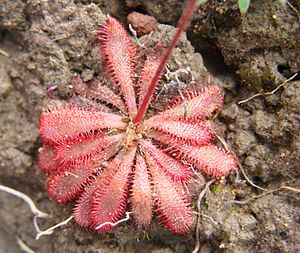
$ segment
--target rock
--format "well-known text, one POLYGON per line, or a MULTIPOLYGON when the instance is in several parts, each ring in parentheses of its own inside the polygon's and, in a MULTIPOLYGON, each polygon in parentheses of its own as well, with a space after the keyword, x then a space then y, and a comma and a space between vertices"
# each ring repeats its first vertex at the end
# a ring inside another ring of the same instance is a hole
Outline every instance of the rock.
POLYGON ((147 15, 142 14, 137 12, 131 12, 127 17, 127 22, 132 25, 133 29, 137 32, 137 36, 140 36, 148 34, 154 30, 158 26, 158 22, 157 21, 154 17, 147 15))

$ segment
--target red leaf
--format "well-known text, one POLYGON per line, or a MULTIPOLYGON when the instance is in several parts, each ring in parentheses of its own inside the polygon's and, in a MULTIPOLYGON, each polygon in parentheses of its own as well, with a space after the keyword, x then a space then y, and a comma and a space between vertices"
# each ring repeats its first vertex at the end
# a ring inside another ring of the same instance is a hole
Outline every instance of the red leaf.
POLYGON ((56 155, 55 155, 53 146, 45 144, 43 146, 39 152, 38 165, 41 170, 47 174, 50 174, 56 171, 58 166, 58 164, 56 160, 56 155))
POLYGON ((113 90, 111 90, 108 86, 104 85, 100 79, 98 79, 92 82, 89 86, 89 87, 84 83, 80 76, 77 75, 72 77, 71 81, 72 85, 73 86, 76 93, 84 96, 91 99, 101 101, 107 104, 111 104, 115 106, 119 109, 124 113, 126 113, 126 108, 124 103, 120 97, 119 95, 115 94, 113 90))
POLYGON ((63 140, 67 138, 73 138, 77 136, 81 133, 85 133, 94 130, 106 128, 113 128, 126 129, 126 124, 122 121, 122 117, 115 114, 102 112, 84 108, 73 106, 68 106, 60 109, 53 109, 43 113, 40 117, 40 126, 39 131, 42 138, 44 142, 49 143, 56 143, 63 140))
MULTIPOLYGON (((129 183, 128 181, 133 163, 133 160, 135 155, 136 149, 132 149, 127 151, 124 155, 123 160, 118 167, 110 171, 110 173, 103 178, 97 188, 94 192, 91 200, 90 217, 93 223, 93 227, 97 227, 102 224, 108 222, 116 223, 121 218, 125 211, 127 202, 127 198, 129 183)), ((99 234, 101 232, 107 231, 113 228, 111 225, 105 225, 98 230, 99 234)))
POLYGON ((100 27, 99 34, 99 39, 101 43, 101 51, 104 57, 107 72, 111 73, 111 76, 114 82, 120 86, 121 93, 124 97, 127 108, 130 115, 135 115, 137 111, 134 89, 132 79, 131 79, 134 74, 135 62, 136 46, 132 43, 131 39, 122 25, 118 21, 111 17, 109 17, 106 24, 100 27))
POLYGON ((221 149, 216 146, 211 144, 206 146, 198 147, 194 147, 187 145, 182 145, 178 148, 182 152, 184 157, 189 161, 193 163, 198 170, 202 171, 211 176, 219 178, 219 177, 226 176, 231 172, 235 172, 237 169, 236 161, 233 155, 223 149, 221 149))
POLYGON ((192 173, 191 169, 187 166, 181 163, 168 155, 161 150, 157 148, 152 144, 149 141, 143 140, 142 143, 143 148, 149 153, 153 159, 155 159, 158 164, 160 164, 161 168, 162 168, 164 173, 171 176, 172 178, 176 180, 185 181, 190 177, 192 173))
POLYGON ((88 133, 89 134, 80 135, 73 139, 65 140, 61 142, 56 146, 55 151, 58 160, 60 164, 80 164, 84 162, 102 152, 102 150, 112 144, 120 141, 124 136, 124 134, 110 135, 104 136, 100 134, 88 133))
POLYGON ((173 99, 173 103, 169 106, 170 108, 160 113, 157 117, 162 116, 166 117, 181 118, 193 119, 194 118, 202 119, 207 117, 211 115, 215 111, 220 110, 223 104, 223 95, 220 88, 215 85, 210 85, 205 87, 200 91, 188 91, 184 92, 184 101, 181 97, 177 97, 173 99))
POLYGON ((158 135, 161 134, 166 135, 168 138, 170 143, 174 142, 179 145, 188 143, 196 145, 205 145, 211 142, 212 135, 207 127, 202 123, 195 122, 190 120, 169 118, 155 116, 143 122, 145 129, 155 129, 158 131, 158 135))
MULTIPOLYGON (((90 206, 93 193, 101 184, 101 183, 105 177, 106 178, 111 172, 116 167, 122 162, 122 159, 124 155, 125 154, 121 151, 112 161, 110 161, 109 165, 102 173, 95 176, 95 179, 90 185, 86 186, 83 193, 77 202, 75 207, 74 210, 74 214, 76 222, 80 225, 84 227, 92 227, 92 222, 90 218, 90 206)), ((99 157, 101 162, 103 163, 103 161, 107 160, 115 154, 117 153, 118 149, 119 148, 115 145, 111 145, 110 147, 105 150, 104 150, 103 154, 104 160, 99 157)), ((99 159, 95 159, 95 163, 97 164, 99 159)))
POLYGON ((153 203, 151 188, 149 177, 149 172, 147 171, 147 167, 144 158, 139 154, 137 154, 136 161, 134 176, 132 184, 131 202, 132 206, 132 211, 136 224, 140 227, 144 228, 149 226, 151 222, 152 217, 153 203))
POLYGON ((91 177, 94 171, 94 164, 89 163, 85 165, 70 166, 69 168, 50 177, 48 181, 48 192, 50 197, 60 203, 65 203, 78 197, 83 190, 84 186, 88 184, 91 177))
POLYGON ((104 161, 105 161, 112 157, 118 150, 118 145, 113 144, 108 147, 100 152, 91 159, 84 160, 77 164, 61 166, 58 173, 49 178, 48 183, 48 190, 50 197, 59 202, 64 203, 74 199, 83 191, 85 186, 93 181, 95 173, 98 172, 100 167, 102 167, 104 161))
POLYGON ((153 77, 159 65, 162 58, 163 51, 162 48, 162 44, 163 43, 159 42, 154 49, 154 51, 148 55, 144 65, 139 76, 138 85, 139 92, 138 93, 139 102, 140 106, 141 104, 144 99, 147 92, 149 88, 153 77))
POLYGON ((160 216, 161 220, 167 229, 168 229, 174 233, 181 234, 187 233, 190 229, 193 223, 192 211, 186 197, 184 197, 180 188, 178 189, 170 177, 166 176, 158 170, 159 164, 150 156, 146 154, 146 160, 148 164, 152 177, 152 179, 156 196, 157 212, 160 216))
POLYGON ((78 200, 73 210, 76 222, 81 226, 86 227, 92 227, 92 222, 89 215, 90 211, 90 205, 93 192, 95 191, 98 186, 96 182, 99 177, 100 176, 98 176, 95 181, 85 188, 83 193, 78 200))

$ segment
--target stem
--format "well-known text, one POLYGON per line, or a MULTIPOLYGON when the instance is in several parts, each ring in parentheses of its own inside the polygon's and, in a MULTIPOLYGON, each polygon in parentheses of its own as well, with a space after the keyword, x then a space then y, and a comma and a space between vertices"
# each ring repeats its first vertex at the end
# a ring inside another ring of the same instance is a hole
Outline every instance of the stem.
POLYGON ((160 76, 166 64, 170 58, 173 50, 175 47, 178 41, 180 36, 185 29, 193 13, 197 3, 197 0, 191 0, 186 8, 183 13, 179 21, 178 28, 174 36, 171 41, 169 46, 159 66, 156 71, 154 76, 151 81, 151 83, 143 101, 140 107, 134 120, 134 124, 138 124, 143 118, 153 94, 156 86, 158 82, 160 76))

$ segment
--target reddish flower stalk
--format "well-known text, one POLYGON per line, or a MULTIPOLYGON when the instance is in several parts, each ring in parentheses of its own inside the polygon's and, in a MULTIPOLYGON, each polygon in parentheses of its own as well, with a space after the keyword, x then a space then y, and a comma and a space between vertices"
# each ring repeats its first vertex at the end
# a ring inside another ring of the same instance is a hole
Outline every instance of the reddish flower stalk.
POLYGON ((151 83, 142 103, 139 108, 136 116, 134 120, 134 124, 138 124, 143 118, 145 113, 146 112, 150 101, 152 97, 155 90, 155 88, 162 73, 166 64, 170 58, 175 47, 179 39, 181 34, 183 33, 187 26, 190 19, 191 18, 196 6, 197 0, 191 0, 186 8, 183 13, 182 17, 180 18, 178 28, 168 47, 168 48, 157 69, 152 79, 151 83))

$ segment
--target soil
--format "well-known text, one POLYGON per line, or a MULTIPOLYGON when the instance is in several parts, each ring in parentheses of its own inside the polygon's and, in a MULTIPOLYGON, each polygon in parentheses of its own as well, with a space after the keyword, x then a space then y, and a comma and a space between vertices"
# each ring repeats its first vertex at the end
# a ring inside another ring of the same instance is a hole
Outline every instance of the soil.
MULTIPOLYGON (((225 105, 217 120, 226 142, 237 156, 241 165, 251 181, 263 188, 276 189, 282 185, 299 188, 300 154, 300 13, 300 4, 298 0, 290 1, 284 6, 275 0, 252 1, 248 13, 240 15, 236 0, 222 1, 213 0, 201 6, 194 15, 190 28, 180 41, 169 63, 170 72, 182 69, 178 73, 181 84, 164 75, 159 87, 160 93, 159 103, 153 104, 152 110, 159 109, 170 97, 198 80, 205 83, 209 76, 222 87, 225 93, 225 105), (272 94, 259 96, 241 104, 237 103, 257 93, 269 92, 296 73, 296 77, 272 94)), ((108 13, 124 22, 130 12, 137 11, 154 16, 160 24, 150 36, 146 35, 140 39, 141 44, 151 44, 160 39, 167 45, 184 5, 174 0, 133 1, 129 0, 100 1, 47 1, 43 0, 25 1, 0 0, 0 183, 26 193, 42 211, 49 213, 49 218, 38 220, 41 228, 47 228, 68 218, 72 212, 72 204, 61 206, 47 196, 45 177, 37 168, 37 155, 41 142, 37 131, 40 112, 54 101, 65 101, 74 93, 68 82, 71 76, 77 73, 87 82, 102 73, 102 61, 96 41, 97 25, 104 22, 108 13), (54 85, 59 86, 52 100, 47 99, 46 89, 54 85)), ((200 216, 200 252, 276 252, 300 252, 300 224, 299 193, 288 190, 277 191, 254 198, 264 192, 249 184, 240 172, 213 185, 206 195, 200 212, 211 217, 200 216)), ((191 252, 195 244, 195 229, 185 236, 174 235, 154 224, 147 233, 136 233, 132 223, 128 222, 113 233, 98 235, 83 229, 72 222, 39 240, 35 240, 36 232, 32 222, 33 216, 28 207, 23 201, 4 192, 0 192, 0 252, 23 253, 16 240, 17 236, 35 252, 83 252, 87 253, 100 252, 191 252)))

